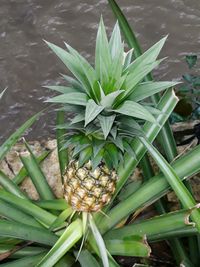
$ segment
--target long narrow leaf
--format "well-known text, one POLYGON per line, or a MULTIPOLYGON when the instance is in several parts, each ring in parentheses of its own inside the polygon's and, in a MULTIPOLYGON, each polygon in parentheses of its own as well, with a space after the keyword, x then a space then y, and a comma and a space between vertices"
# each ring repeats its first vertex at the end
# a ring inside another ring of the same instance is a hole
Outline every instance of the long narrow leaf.
POLYGON ((11 205, 6 202, 2 200, 0 200, 0 216, 4 217, 10 220, 12 220, 16 222, 23 222, 24 224, 31 225, 37 227, 42 227, 42 225, 36 221, 33 217, 25 213, 11 205))
POLYGON ((29 153, 29 156, 20 156, 21 160, 29 175, 38 193, 42 199, 50 200, 55 198, 53 193, 47 181, 45 176, 38 163, 36 158, 33 153, 30 147, 26 142, 25 144, 27 149, 29 153))
MULTIPOLYGON (((170 187, 167 181, 161 173, 160 175, 153 177, 149 181, 144 184, 135 192, 122 202, 115 206, 111 211, 107 213, 108 218, 104 218, 99 225, 102 233, 106 232, 112 228, 126 217, 138 209, 145 206, 149 206, 168 192, 170 191, 170 187)), ((186 177, 191 176, 196 173, 200 171, 200 145, 173 163, 172 166, 177 174, 181 179, 185 179, 186 177)))
POLYGON ((120 28, 121 28, 125 38, 130 47, 134 47, 134 53, 136 57, 140 56, 141 54, 141 50, 137 39, 133 33, 133 32, 126 18, 117 4, 115 0, 108 0, 109 3, 116 17, 119 22, 120 28))
POLYGON ((194 224, 189 222, 189 217, 192 211, 192 209, 190 210, 183 210, 177 211, 162 215, 153 217, 153 218, 145 220, 141 220, 135 223, 116 229, 114 229, 108 232, 104 237, 105 240, 110 239, 117 239, 119 236, 121 239, 129 237, 131 235, 146 235, 148 240, 160 240, 162 235, 164 234, 166 239, 168 233, 170 238, 171 237, 169 232, 174 231, 184 228, 182 227, 187 228, 195 227, 194 224))
POLYGON ((32 256, 30 257, 26 257, 16 260, 6 263, 0 265, 3 267, 28 267, 26 266, 31 267, 35 267, 36 265, 41 259, 44 255, 44 253, 40 253, 42 254, 32 256))
POLYGON ((0 184, 4 189, 13 194, 17 196, 22 198, 26 198, 26 197, 21 191, 17 185, 9 178, 0 170, 0 184))
POLYGON ((52 200, 43 200, 35 201, 36 205, 42 208, 52 210, 64 210, 68 208, 69 208, 69 206, 66 201, 65 199, 56 199, 52 200))
POLYGON ((1 220, 0 223, 0 236, 3 237, 9 237, 16 238, 24 240, 28 240, 42 244, 48 245, 49 246, 53 246, 57 240, 58 238, 56 235, 45 229, 40 229, 42 228, 35 227, 28 225, 26 225, 22 223, 12 222, 1 220))
POLYGON ((55 103, 70 104, 75 105, 86 106, 87 101, 87 97, 86 94, 82 93, 69 93, 65 94, 62 94, 58 96, 56 96, 47 100, 46 102, 55 103))
POLYGON ((171 87, 173 87, 179 83, 177 82, 166 82, 160 81, 162 82, 148 82, 140 83, 137 88, 137 90, 134 90, 132 94, 130 95, 128 99, 132 100, 137 102, 142 100, 159 92, 171 87))
POLYGON ((103 110, 105 108, 102 106, 97 105, 94 101, 95 100, 90 99, 87 103, 86 107, 85 116, 85 126, 95 119, 103 110))
POLYGON ((120 108, 116 109, 115 108, 115 112, 129 116, 130 116, 141 119, 149 121, 155 123, 156 121, 152 114, 145 108, 141 105, 133 101, 130 101, 128 100, 124 102, 120 108))
POLYGON ((61 60, 65 65, 74 75, 80 82, 83 86, 88 95, 92 94, 91 93, 91 88, 88 80, 84 72, 79 63, 79 60, 75 57, 63 49, 49 42, 44 41, 46 42, 46 43, 61 60))
MULTIPOLYGON (((148 151, 156 162, 167 180, 181 202, 184 208, 188 208, 188 209, 193 207, 197 204, 196 203, 189 191, 182 182, 181 180, 174 170, 164 158, 149 141, 144 138, 143 137, 139 138, 148 150, 148 151)), ((200 233, 200 211, 198 210, 193 210, 191 216, 193 220, 196 224, 196 226, 200 233)))
POLYGON ((100 233, 94 222, 93 217, 92 219, 92 215, 90 215, 89 220, 91 229, 95 240, 96 240, 96 244, 99 250, 103 264, 104 267, 109 267, 108 256, 107 251, 103 238, 100 233))
MULTIPOLYGON (((61 150, 63 143, 65 139, 64 136, 66 132, 65 133, 65 129, 56 129, 56 134, 57 146, 57 150, 59 162, 61 177, 62 177, 66 167, 68 163, 68 153, 67 149, 65 149, 61 150)), ((65 120, 64 112, 62 111, 58 111, 57 114, 56 125, 59 125, 64 123, 65 122, 64 118, 65 120)))
POLYGON ((83 250, 83 252, 82 250, 78 259, 79 263, 80 263, 81 267, 91 267, 95 266, 96 267, 100 267, 99 263, 97 261, 93 255, 87 250, 83 250))
POLYGON ((21 127, 16 130, 16 132, 11 135, 0 147, 0 162, 3 159, 6 154, 11 148, 18 140, 24 133, 39 117, 42 113, 43 112, 40 112, 33 116, 24 123, 21 127))
POLYGON ((30 200, 26 199, 23 199, 12 194, 1 189, 0 192, 0 199, 1 199, 11 204, 15 207, 32 216, 36 218, 38 221, 42 222, 45 226, 49 226, 54 222, 57 217, 52 214, 33 204, 30 200))
MULTIPOLYGON (((121 29, 130 48, 134 48, 134 54, 136 58, 142 55, 142 51, 139 44, 137 39, 126 18, 119 6, 117 4, 115 0, 108 0, 109 3, 115 15, 119 22, 120 26, 121 29)), ((159 135, 162 141, 162 143, 161 144, 166 154, 167 160, 172 161, 177 154, 176 144, 168 121, 167 121, 164 126, 161 130, 159 135)), ((152 96, 152 99, 155 104, 159 103, 160 98, 158 94, 152 96)), ((149 75, 145 77, 145 81, 152 81, 152 77, 153 76, 149 75)))
POLYGON ((77 219, 77 220, 73 222, 69 225, 65 231, 53 247, 49 252, 41 261, 37 266, 38 267, 50 267, 54 266, 63 255, 82 237, 82 224, 80 219, 77 219))
MULTIPOLYGON (((23 166, 18 173, 12 180, 14 183, 18 185, 23 182, 23 181, 27 176, 28 174, 25 168, 23 166)), ((45 160, 46 158, 49 154, 52 151, 48 150, 50 151, 44 151, 41 155, 36 158, 38 163, 38 164, 42 162, 43 162, 44 158, 45 160)))
POLYGON ((105 242, 109 252, 113 255, 129 256, 136 257, 149 257, 151 250, 146 241, 145 238, 144 238, 140 236, 133 236, 129 235, 129 237, 125 238, 124 239, 119 236, 115 239, 109 239, 107 238, 105 242))

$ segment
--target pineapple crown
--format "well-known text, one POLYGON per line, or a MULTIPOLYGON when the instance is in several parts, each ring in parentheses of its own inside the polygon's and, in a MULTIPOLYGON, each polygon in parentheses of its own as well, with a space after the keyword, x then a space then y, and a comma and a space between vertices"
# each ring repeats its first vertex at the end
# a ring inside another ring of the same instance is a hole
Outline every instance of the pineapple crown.
POLYGON ((73 48, 65 42, 66 50, 46 41, 47 44, 71 72, 75 78, 70 77, 66 75, 62 75, 71 86, 45 86, 46 88, 57 91, 61 94, 50 99, 46 102, 57 103, 61 103, 67 112, 72 112, 76 115, 66 123, 57 127, 66 129, 66 141, 63 145, 63 149, 70 147, 72 148, 72 158, 78 158, 80 167, 90 159, 94 168, 103 160, 109 168, 117 168, 120 161, 123 161, 123 154, 127 152, 135 155, 130 143, 134 137, 144 135, 141 126, 145 121, 156 123, 156 118, 161 111, 153 107, 151 103, 144 100, 150 96, 177 84, 177 82, 145 82, 145 76, 151 72, 163 59, 157 60, 158 55, 166 40, 166 36, 154 45, 139 57, 133 60, 133 48, 125 53, 118 22, 116 24, 108 41, 108 39, 102 17, 98 29, 96 41, 95 62, 95 68, 73 48))

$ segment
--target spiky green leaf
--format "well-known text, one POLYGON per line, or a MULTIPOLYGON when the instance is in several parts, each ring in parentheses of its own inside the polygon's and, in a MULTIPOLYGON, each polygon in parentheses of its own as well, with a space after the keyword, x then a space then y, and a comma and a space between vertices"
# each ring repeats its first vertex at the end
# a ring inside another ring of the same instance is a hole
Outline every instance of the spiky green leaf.
POLYGON ((96 43, 95 62, 95 67, 97 78, 101 83, 104 90, 105 90, 104 85, 106 85, 108 83, 109 79, 109 75, 111 63, 111 56, 110 52, 109 45, 105 28, 103 21, 103 19, 101 18, 97 34, 96 43))
POLYGON ((46 102, 55 103, 69 104, 74 105, 86 106, 87 102, 87 95, 83 93, 68 93, 66 94, 62 94, 58 96, 56 96, 47 100, 46 102))
POLYGON ((150 114, 148 110, 147 110, 141 105, 135 102, 131 101, 128 100, 123 103, 120 108, 116 109, 115 108, 115 112, 129 116, 130 116, 141 119, 149 121, 155 123, 156 121, 154 117, 150 114))
POLYGON ((125 91, 123 90, 118 90, 116 91, 111 93, 103 96, 104 95, 101 95, 101 99, 100 103, 103 107, 107 108, 111 108, 113 104, 114 103, 116 98, 122 93, 125 91))
POLYGON ((90 99, 87 103, 86 107, 85 116, 85 126, 95 119, 101 112, 104 108, 103 106, 100 106, 96 104, 94 100, 90 99))
POLYGON ((105 244, 103 238, 100 233, 97 227, 96 226, 91 214, 89 214, 89 220, 91 229, 97 245, 100 253, 103 264, 104 267, 109 267, 108 256, 105 244))
POLYGON ((42 86, 45 88, 59 92, 63 94, 72 93, 76 93, 77 91, 77 89, 69 87, 56 85, 55 86, 51 86, 47 85, 48 86, 42 86))
POLYGON ((104 135, 105 140, 106 139, 108 135, 109 134, 114 122, 116 115, 108 116, 100 116, 99 114, 98 119, 100 123, 100 125, 104 135))
POLYGON ((160 82, 148 82, 140 83, 131 94, 128 99, 132 100, 137 102, 142 100, 159 92, 171 87, 173 87, 178 84, 180 83, 178 82, 168 82, 162 81, 160 82))
POLYGON ((77 80, 72 77, 69 76, 64 74, 61 74, 62 77, 74 88, 82 92, 84 92, 84 90, 82 84, 77 80))
POLYGON ((151 47, 144 53, 136 59, 134 60, 132 64, 130 64, 126 70, 126 71, 133 72, 137 69, 139 68, 143 68, 146 65, 150 64, 156 60, 160 52, 166 41, 167 37, 166 35, 164 38, 163 38, 151 47))
POLYGON ((61 48, 49 42, 45 41, 46 43, 61 60, 65 65, 74 75, 80 82, 88 95, 92 94, 91 93, 91 88, 87 78, 82 68, 79 63, 79 60, 68 52, 61 48))

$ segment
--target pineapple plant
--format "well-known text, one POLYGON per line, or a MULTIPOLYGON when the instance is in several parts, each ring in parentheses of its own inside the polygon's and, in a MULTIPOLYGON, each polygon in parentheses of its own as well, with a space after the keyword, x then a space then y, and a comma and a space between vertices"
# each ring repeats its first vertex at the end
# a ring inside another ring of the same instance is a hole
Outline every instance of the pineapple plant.
POLYGON ((101 17, 96 40, 95 63, 94 67, 73 48, 65 42, 66 50, 46 41, 46 43, 61 60, 74 76, 72 77, 62 74, 63 78, 71 85, 67 86, 52 85, 46 86, 49 89, 57 91, 61 94, 46 101, 53 103, 58 103, 62 105, 61 109, 69 113, 73 113, 72 118, 69 118, 66 123, 59 125, 58 128, 66 130, 64 143, 61 149, 69 149, 70 160, 63 175, 63 185, 65 198, 75 211, 88 213, 100 211, 103 207, 109 203, 114 192, 118 178, 117 170, 119 165, 124 165, 124 154, 128 153, 135 157, 135 152, 131 145, 131 141, 136 137, 143 136, 142 126, 146 120, 152 123, 157 123, 156 117, 162 112, 155 108, 150 101, 146 101, 148 97, 165 89, 174 86, 177 82, 147 82, 144 80, 146 75, 159 65, 162 60, 157 60, 158 55, 166 40, 166 36, 158 42, 137 59, 133 60, 133 49, 126 52, 121 36, 119 26, 117 22, 112 32, 110 39, 108 39, 103 20, 101 17))

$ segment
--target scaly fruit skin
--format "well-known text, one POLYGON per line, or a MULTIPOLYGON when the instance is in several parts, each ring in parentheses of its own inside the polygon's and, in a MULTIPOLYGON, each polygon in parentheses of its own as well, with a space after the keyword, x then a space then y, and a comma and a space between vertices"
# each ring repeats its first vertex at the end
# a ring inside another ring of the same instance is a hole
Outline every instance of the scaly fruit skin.
POLYGON ((104 205, 108 204, 115 190, 117 178, 118 178, 116 172, 113 170, 109 170, 103 162, 92 172, 92 166, 90 162, 88 162, 80 168, 78 168, 78 161, 72 160, 69 164, 66 171, 64 175, 64 194, 66 201, 71 205, 73 209, 77 211, 88 212, 96 212, 100 210, 104 205))

